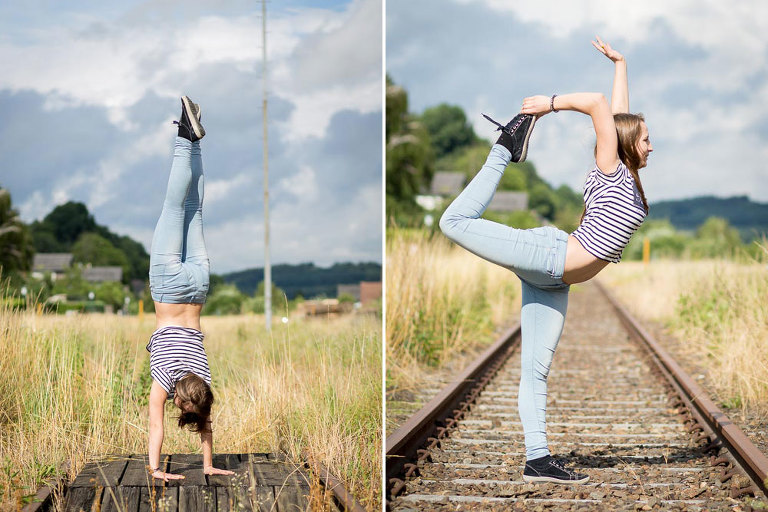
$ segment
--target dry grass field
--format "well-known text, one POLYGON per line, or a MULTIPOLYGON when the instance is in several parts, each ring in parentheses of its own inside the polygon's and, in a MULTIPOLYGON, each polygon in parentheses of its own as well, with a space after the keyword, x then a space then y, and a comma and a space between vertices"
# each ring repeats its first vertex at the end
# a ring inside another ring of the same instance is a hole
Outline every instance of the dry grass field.
POLYGON ((520 282, 511 272, 486 261, 451 243, 441 234, 430 235, 422 230, 393 229, 387 232, 386 290, 387 376, 389 388, 412 388, 418 385, 425 370, 439 368, 458 354, 493 342, 493 330, 510 325, 519 315, 520 282))
MULTIPOLYGON (((281 452, 297 462, 305 448, 340 477, 350 491, 370 510, 381 509, 381 319, 352 315, 338 318, 293 319, 287 324, 275 324, 270 336, 263 327, 263 316, 203 317, 202 326, 212 375, 215 401, 213 412, 214 453, 281 452)), ((139 318, 97 314, 71 317, 14 312, 0 307, 0 376, 0 502, 0 509, 14 508, 24 495, 33 494, 43 480, 54 475, 61 462, 71 460, 70 477, 77 473, 86 461, 95 456, 117 453, 146 453, 147 445, 149 374, 149 354, 144 348, 154 328, 154 316, 139 318)), ((200 453, 199 437, 175 426, 176 408, 168 401, 165 417, 164 453, 200 453)))
POLYGON ((768 410, 768 256, 759 261, 740 262, 721 260, 697 261, 674 261, 654 260, 647 267, 638 262, 624 262, 618 265, 611 265, 597 278, 612 289, 625 306, 638 318, 657 322, 667 327, 680 344, 680 348, 708 373, 717 393, 729 408, 750 407, 765 415, 768 410))

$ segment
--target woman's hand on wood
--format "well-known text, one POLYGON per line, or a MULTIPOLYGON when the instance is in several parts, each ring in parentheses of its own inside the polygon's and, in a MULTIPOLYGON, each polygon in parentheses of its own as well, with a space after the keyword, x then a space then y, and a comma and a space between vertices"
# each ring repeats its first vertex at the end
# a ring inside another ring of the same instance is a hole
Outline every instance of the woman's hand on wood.
POLYGON ((205 467, 204 468, 204 474, 209 475, 232 475, 235 473, 231 470, 219 469, 212 466, 207 466, 205 467))
POLYGON ((167 482, 167 481, 172 480, 183 479, 186 477, 183 475, 175 474, 171 473, 163 472, 158 469, 152 473, 153 478, 157 479, 161 479, 167 482))

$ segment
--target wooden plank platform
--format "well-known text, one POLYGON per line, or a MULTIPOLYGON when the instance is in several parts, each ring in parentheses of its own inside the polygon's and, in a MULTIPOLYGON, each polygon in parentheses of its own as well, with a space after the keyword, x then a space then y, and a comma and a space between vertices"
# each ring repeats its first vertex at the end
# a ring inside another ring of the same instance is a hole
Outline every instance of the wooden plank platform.
POLYGON ((146 468, 148 463, 147 455, 111 456, 100 461, 88 463, 68 486, 64 502, 64 510, 73 512, 99 510, 106 512, 142 512, 255 511, 290 512, 307 510, 310 482, 308 473, 301 467, 285 461, 283 457, 275 454, 252 453, 248 454, 214 454, 214 467, 234 470, 234 475, 204 475, 202 469, 202 455, 173 454, 161 456, 161 469, 185 475, 185 479, 165 482, 151 478, 146 468))

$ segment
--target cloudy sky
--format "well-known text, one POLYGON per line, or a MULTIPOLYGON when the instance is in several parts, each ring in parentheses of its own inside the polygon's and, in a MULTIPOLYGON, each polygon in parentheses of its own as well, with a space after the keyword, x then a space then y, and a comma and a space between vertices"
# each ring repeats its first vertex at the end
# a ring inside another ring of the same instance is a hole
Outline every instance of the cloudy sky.
MULTIPOLYGON (((645 114, 654 151, 641 175, 649 202, 703 195, 721 196, 746 195, 756 201, 768 202, 768 7, 763 1, 730 2, 693 0, 626 2, 607 0, 553 1, 457 0, 386 1, 386 69, 395 82, 407 88, 412 112, 443 102, 463 106, 478 135, 494 141, 493 126, 481 117, 482 111, 505 123, 519 110, 524 96, 582 91, 600 91, 610 98, 614 65, 589 43, 596 33, 626 56, 629 72, 631 111, 645 114)), ((585 174, 593 163, 594 134, 588 117, 572 112, 561 112, 543 117, 535 128, 528 157, 545 179, 556 185, 565 183, 580 191, 585 174)))
MULTIPOLYGON (((0 155, 0 185, 9 189, 24 221, 42 218, 56 206, 70 200, 84 202, 100 224, 142 241, 148 250, 165 191, 175 131, 171 121, 178 118, 182 93, 201 105, 207 135, 202 143, 206 180, 205 233, 213 270, 219 273, 264 265, 261 2, 251 1, 155 0, 112 2, 47 2, 39 1, 0 3, 0 155)), ((382 0, 279 1, 267 3, 268 92, 272 263, 314 262, 323 266, 341 261, 381 261, 382 0)))

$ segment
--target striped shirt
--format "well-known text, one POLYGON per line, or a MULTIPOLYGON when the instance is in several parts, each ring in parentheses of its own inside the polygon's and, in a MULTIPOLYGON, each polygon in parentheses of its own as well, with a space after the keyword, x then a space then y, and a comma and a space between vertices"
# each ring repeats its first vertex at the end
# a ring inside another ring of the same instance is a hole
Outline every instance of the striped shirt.
POLYGON ((624 163, 620 162, 615 172, 609 175, 603 173, 596 167, 588 174, 584 187, 584 197, 586 212, 582 223, 572 234, 589 253, 603 260, 615 263, 620 261, 623 250, 629 242, 631 236, 644 221, 646 214, 642 200, 633 177, 624 163))
POLYGON ((168 394, 167 399, 174 398, 176 382, 191 372, 199 376, 210 386, 211 378, 207 357, 203 345, 204 334, 196 329, 173 326, 168 326, 156 330, 152 335, 146 348, 150 353, 150 372, 153 379, 159 383, 168 394))

